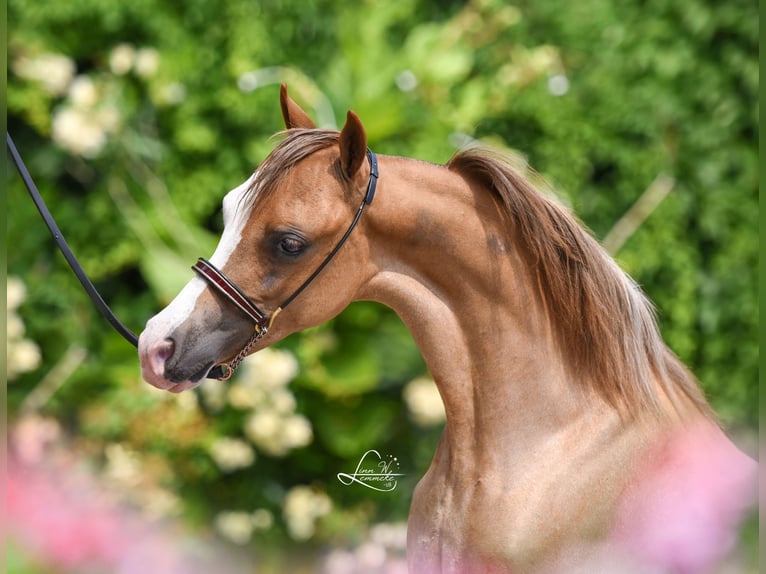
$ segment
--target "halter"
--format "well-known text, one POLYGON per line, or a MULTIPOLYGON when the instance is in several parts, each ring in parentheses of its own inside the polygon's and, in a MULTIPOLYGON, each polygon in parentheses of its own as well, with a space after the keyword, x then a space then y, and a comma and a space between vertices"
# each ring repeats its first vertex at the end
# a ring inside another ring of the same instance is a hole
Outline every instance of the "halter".
POLYGON ((374 198, 378 177, 377 155, 368 147, 367 156, 370 167, 370 174, 365 196, 347 230, 335 246, 311 275, 269 315, 263 311, 232 281, 220 270, 204 258, 199 258, 191 268, 211 285, 216 291, 242 311, 254 323, 254 332, 244 346, 232 360, 217 364, 206 376, 223 381, 228 380, 256 343, 268 333, 278 314, 303 292, 330 262, 345 243, 358 223, 366 207, 371 204, 374 198))

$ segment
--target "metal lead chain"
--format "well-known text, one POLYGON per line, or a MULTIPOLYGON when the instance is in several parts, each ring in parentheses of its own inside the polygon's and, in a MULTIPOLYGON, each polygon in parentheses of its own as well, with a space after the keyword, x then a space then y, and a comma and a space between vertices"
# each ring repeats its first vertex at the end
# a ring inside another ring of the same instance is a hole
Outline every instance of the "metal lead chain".
POLYGON ((223 375, 217 378, 220 381, 226 381, 230 379, 234 372, 249 353, 253 346, 263 337, 267 334, 269 328, 263 327, 259 330, 255 330, 253 334, 246 344, 234 358, 227 363, 222 363, 219 365, 223 370, 223 375))

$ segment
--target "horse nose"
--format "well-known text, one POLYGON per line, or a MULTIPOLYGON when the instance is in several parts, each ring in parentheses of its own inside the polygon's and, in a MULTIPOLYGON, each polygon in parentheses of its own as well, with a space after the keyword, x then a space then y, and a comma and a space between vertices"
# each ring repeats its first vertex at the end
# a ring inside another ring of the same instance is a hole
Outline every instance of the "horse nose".
POLYGON ((166 361, 170 359, 173 355, 175 350, 175 343, 172 339, 168 338, 159 342, 149 350, 148 357, 150 370, 157 376, 163 376, 164 374, 166 361))

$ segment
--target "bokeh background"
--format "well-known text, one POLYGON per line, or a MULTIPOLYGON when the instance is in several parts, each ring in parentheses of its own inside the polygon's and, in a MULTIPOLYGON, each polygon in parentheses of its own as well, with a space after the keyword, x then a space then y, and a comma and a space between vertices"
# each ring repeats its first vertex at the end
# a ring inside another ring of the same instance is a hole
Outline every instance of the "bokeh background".
MULTIPOLYGON (((350 107, 360 114, 377 153, 410 156, 441 163, 474 139, 511 151, 536 171, 538 183, 569 205, 656 303, 663 336, 674 351, 693 369, 726 427, 748 449, 757 423, 758 14, 756 1, 608 1, 405 0, 393 2, 321 0, 132 0, 8 0, 8 128, 74 251, 119 317, 137 332, 192 277, 191 262, 212 253, 221 229, 220 199, 253 171, 275 144, 268 137, 282 128, 278 102, 279 83, 288 82, 291 94, 324 127, 337 127, 350 107)), ((407 331, 391 311, 375 304, 356 303, 329 324, 298 334, 248 360, 231 384, 210 383, 176 397, 141 382, 136 352, 99 317, 58 253, 14 171, 8 168, 8 399, 11 451, 9 572, 195 572, 211 559, 219 572, 403 572, 403 540, 411 491, 429 463, 444 420, 437 394, 407 331), (402 474, 394 491, 382 493, 341 484, 336 473, 351 472, 368 449, 397 457, 402 474)), ((746 571, 756 571, 754 550, 746 551, 746 571)))

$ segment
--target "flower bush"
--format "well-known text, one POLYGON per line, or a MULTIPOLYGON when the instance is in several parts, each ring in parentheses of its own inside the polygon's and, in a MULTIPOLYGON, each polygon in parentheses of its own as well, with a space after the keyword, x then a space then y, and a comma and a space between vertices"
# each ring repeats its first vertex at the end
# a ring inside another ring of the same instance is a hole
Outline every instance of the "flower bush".
POLYGON ((226 552, 220 544, 199 538, 189 545, 188 537, 192 535, 176 524, 142 516, 122 497, 124 491, 97 479, 66 451, 60 426, 53 419, 31 416, 19 420, 11 435, 7 480, 7 512, 11 559, 9 572, 77 574, 88 572, 104 572, 124 574, 190 574, 214 571, 233 574, 245 571, 245 563, 226 552))
MULTIPOLYGON (((8 127, 74 251, 116 313, 136 331, 191 279, 190 263, 212 252, 222 228, 220 205, 223 195, 249 175, 275 144, 268 137, 282 128, 277 100, 280 81, 322 126, 334 127, 349 107, 361 115, 375 151, 443 163, 461 146, 476 139, 515 152, 601 239, 658 177, 671 177, 673 189, 614 255, 657 304, 662 331, 671 348, 693 369, 728 429, 752 429, 757 422, 758 308, 756 301, 758 164, 757 160, 758 20, 751 6, 699 0, 676 4, 655 0, 614 5, 598 1, 517 3, 493 0, 339 3, 326 0, 285 0, 276 5, 246 0, 124 3, 10 0, 8 4, 8 127)), ((68 450, 126 498, 142 517, 184 520, 203 537, 217 535, 242 551, 252 551, 262 572, 297 571, 302 559, 321 571, 400 571, 402 545, 380 543, 376 524, 403 524, 414 485, 429 465, 445 416, 436 390, 406 328, 392 312, 372 303, 356 303, 327 324, 302 332, 247 360, 230 383, 209 382, 180 397, 150 389, 141 381, 135 352, 98 316, 52 245, 17 177, 8 180, 8 403, 11 425, 34 413, 67 429, 68 450), (351 471, 370 448, 397 457, 403 474, 394 492, 376 494, 338 482, 337 473, 351 471)))

